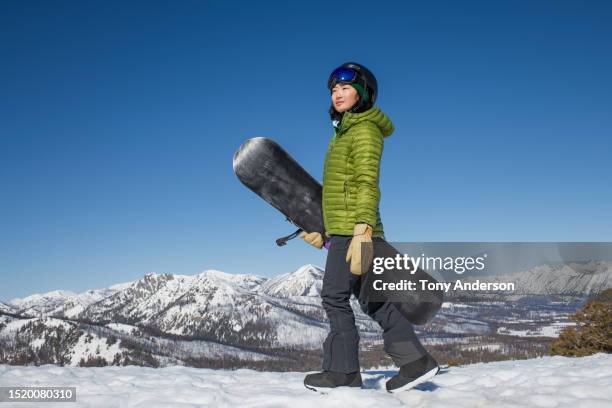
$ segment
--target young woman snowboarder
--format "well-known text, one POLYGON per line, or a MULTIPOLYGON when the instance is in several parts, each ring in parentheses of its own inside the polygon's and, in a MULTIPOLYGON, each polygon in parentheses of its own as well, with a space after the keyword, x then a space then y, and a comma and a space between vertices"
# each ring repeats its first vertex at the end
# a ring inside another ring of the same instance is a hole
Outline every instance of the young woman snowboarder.
MULTIPOLYGON (((330 331, 323 344, 323 372, 306 375, 304 382, 306 387, 316 390, 341 386, 360 387, 362 383, 359 367, 358 354, 359 337, 350 303, 351 294, 359 298, 361 275, 369 272, 374 254, 374 241, 385 239, 379 211, 380 192, 379 187, 379 172, 384 139, 393 133, 394 127, 388 116, 374 105, 377 95, 377 82, 373 74, 363 65, 348 62, 335 69, 327 80, 332 102, 329 111, 335 132, 329 144, 324 164, 322 205, 326 238, 317 232, 301 234, 303 240, 320 249, 327 240, 329 244, 321 296, 323 305, 330 323, 330 331)), ((386 383, 387 391, 394 392, 405 390, 434 376, 438 371, 438 364, 419 342, 411 325, 390 302, 361 306, 362 310, 379 323, 383 331, 384 349, 401 370, 386 383)))

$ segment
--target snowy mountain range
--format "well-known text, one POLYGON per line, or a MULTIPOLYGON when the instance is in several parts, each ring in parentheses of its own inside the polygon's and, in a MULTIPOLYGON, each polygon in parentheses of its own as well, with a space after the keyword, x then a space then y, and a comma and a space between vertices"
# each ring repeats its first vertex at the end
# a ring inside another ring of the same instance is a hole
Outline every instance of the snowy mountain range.
MULTIPOLYGON (((576 296, 585 296, 594 295, 602 292, 606 289, 612 287, 612 261, 590 261, 582 263, 574 262, 558 265, 540 265, 527 270, 506 275, 479 277, 471 276, 465 279, 455 275, 454 279, 460 279, 464 282, 473 282, 477 280, 484 282, 510 282, 515 284, 515 290, 511 293, 516 296, 538 295, 545 296, 553 295, 576 296)), ((450 298, 460 294, 451 292, 450 298)))
MULTIPOLYGON (((47 353, 45 346, 57 354, 52 338, 67 348, 57 359, 61 363, 76 365, 83 359, 102 357, 110 363, 119 355, 121 363, 142 357, 142 348, 159 361, 179 363, 195 356, 212 359, 221 356, 242 356, 251 360, 268 360, 270 350, 319 349, 328 331, 328 323, 321 305, 320 295, 324 271, 313 265, 305 265, 292 272, 271 278, 246 274, 236 275, 210 269, 194 276, 151 273, 136 281, 79 293, 59 290, 0 303, 0 341, 8 342, 6 349, 15 349, 16 344, 34 344, 47 353)), ((564 267, 541 266, 512 275, 487 278, 494 281, 516 282, 517 293, 547 295, 556 294, 580 296, 595 293, 612 286, 612 263, 592 262, 564 267)), ((487 321, 478 318, 473 309, 445 304, 435 321, 419 330, 435 335, 481 335, 495 328, 487 321)), ((362 312, 353 298, 353 308, 363 347, 381 341, 381 331, 377 324, 362 312)), ((507 326, 508 330, 502 333, 519 332, 520 327, 507 326)))
MULTIPOLYGON (((185 313, 194 308, 199 312, 218 308, 237 313, 238 307, 247 305, 256 298, 263 303, 270 302, 269 298, 299 300, 301 304, 307 298, 320 298, 324 270, 309 263, 292 272, 271 278, 267 278, 248 274, 234 275, 215 270, 207 270, 197 275, 147 274, 141 280, 114 285, 108 288, 91 290, 78 294, 70 291, 58 290, 0 303, 0 311, 18 313, 25 316, 59 316, 69 318, 89 318, 95 320, 123 320, 127 322, 149 322, 157 320, 161 323, 161 315, 167 316, 180 312, 185 313)), ((515 282, 516 294, 535 295, 568 295, 579 296, 599 293, 612 286, 612 262, 600 261, 591 261, 587 263, 573 263, 559 266, 543 265, 509 275, 478 278, 483 282, 515 282)), ((181 335, 181 330, 176 331, 180 325, 172 324, 176 333, 181 335)), ((468 281, 476 280, 472 277, 463 280, 468 281)), ((248 319, 243 316, 239 320, 248 319)))
MULTIPOLYGON (((23 343, 39 344, 42 338, 61 337, 64 344, 67 340, 63 336, 72 329, 82 331, 77 337, 90 334, 98 344, 93 350, 101 348, 108 361, 113 361, 114 355, 105 355, 107 339, 114 337, 123 338, 121 344, 137 341, 139 347, 159 351, 160 355, 177 355, 190 359, 194 354, 204 358, 245 355, 250 360, 269 358, 261 351, 297 348, 304 349, 319 348, 328 331, 328 325, 321 304, 320 294, 323 271, 314 265, 305 265, 290 273, 268 279, 252 275, 234 275, 215 270, 208 270, 193 276, 150 273, 136 281, 98 290, 90 290, 79 294, 68 291, 55 291, 11 300, 0 305, 0 339, 11 340, 21 336, 23 343), (58 325, 66 329, 61 333, 56 332, 58 325), (174 350, 171 354, 165 350, 166 345, 174 350), (197 342, 199 349, 193 348, 197 342)), ((357 324, 365 340, 380 336, 376 323, 358 310, 357 324)), ((68 351, 64 362, 74 365, 79 363, 82 357, 68 351)), ((79 340, 70 347, 77 347, 79 340)))
POLYGON ((572 295, 576 296, 597 294, 612 286, 612 262, 606 261, 590 261, 585 263, 573 262, 561 265, 543 265, 532 268, 524 272, 520 272, 510 275, 500 276, 488 281, 502 281, 515 282, 517 294, 560 295, 572 295))

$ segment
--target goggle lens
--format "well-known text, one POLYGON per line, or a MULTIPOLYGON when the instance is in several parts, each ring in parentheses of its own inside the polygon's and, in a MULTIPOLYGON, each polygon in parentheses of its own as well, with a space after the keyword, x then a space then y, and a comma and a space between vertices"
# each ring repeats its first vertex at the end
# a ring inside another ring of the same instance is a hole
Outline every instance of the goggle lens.
POLYGON ((334 84, 338 82, 353 82, 357 77, 357 72, 353 69, 344 67, 340 67, 333 72, 330 77, 329 85, 334 84))

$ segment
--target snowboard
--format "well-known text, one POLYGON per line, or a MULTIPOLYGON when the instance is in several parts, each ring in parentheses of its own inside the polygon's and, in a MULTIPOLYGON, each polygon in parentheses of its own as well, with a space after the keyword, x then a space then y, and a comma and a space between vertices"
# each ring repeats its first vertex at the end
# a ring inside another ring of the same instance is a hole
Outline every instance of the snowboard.
MULTIPOLYGON (((318 232, 325 238, 325 230, 322 213, 322 185, 315 179, 279 145, 271 139, 262 137, 255 137, 244 142, 235 153, 233 159, 233 169, 237 177, 243 184, 278 210, 293 224, 299 228, 295 232, 276 241, 279 246, 285 245, 287 241, 296 237, 301 231, 318 232)), ((410 261, 407 269, 398 268, 386 269, 380 274, 373 273, 372 268, 362 276, 361 288, 359 302, 364 312, 375 309, 385 302, 391 302, 405 318, 415 325, 425 324, 434 318, 443 303, 443 292, 439 290, 422 290, 421 281, 437 283, 436 279, 419 267, 414 273, 414 266, 410 261), (384 282, 398 284, 408 281, 415 282, 415 289, 409 290, 379 291, 381 278, 384 282)), ((374 238, 374 257, 389 257, 404 256, 382 238, 374 238)))

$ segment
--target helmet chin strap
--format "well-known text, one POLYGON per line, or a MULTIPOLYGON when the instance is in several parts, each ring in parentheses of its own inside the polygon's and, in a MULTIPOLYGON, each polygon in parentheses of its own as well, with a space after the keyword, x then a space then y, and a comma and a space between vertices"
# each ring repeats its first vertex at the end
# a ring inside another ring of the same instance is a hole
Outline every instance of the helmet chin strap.
POLYGON ((366 102, 363 100, 365 99, 360 97, 358 102, 349 110, 349 112, 354 113, 359 113, 364 111, 368 109, 362 109, 367 106, 367 102, 366 102))
POLYGON ((361 108, 363 103, 363 99, 360 97, 358 102, 349 110, 349 112, 354 113, 355 113, 361 108))

